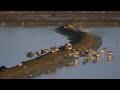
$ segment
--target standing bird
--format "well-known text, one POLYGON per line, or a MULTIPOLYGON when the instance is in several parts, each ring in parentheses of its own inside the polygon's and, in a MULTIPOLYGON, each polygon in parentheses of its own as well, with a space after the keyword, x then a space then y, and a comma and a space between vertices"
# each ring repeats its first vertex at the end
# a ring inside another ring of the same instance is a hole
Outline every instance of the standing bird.
POLYGON ((46 54, 50 52, 48 49, 41 49, 41 55, 42 55, 46 54))
POLYGON ((39 52, 36 51, 36 55, 39 57, 40 56, 39 52))
POLYGON ((28 51, 26 55, 26 57, 30 57, 30 58, 34 56, 36 54, 30 51, 28 51))
POLYGON ((50 47, 52 53, 56 52, 60 49, 56 46, 56 43, 50 47))
POLYGON ((107 51, 107 55, 112 55, 113 53, 111 51, 107 51))
POLYGON ((106 50, 106 48, 100 48, 100 50, 99 48, 100 52, 105 52, 106 50))
POLYGON ((80 57, 79 56, 79 50, 77 49, 73 49, 74 51, 73 56, 76 58, 80 57))
POLYGON ((102 55, 102 54, 98 52, 95 54, 93 54, 93 56, 95 59, 96 60, 100 60, 100 58, 102 55))
POLYGON ((112 58, 113 54, 111 51, 107 51, 107 56, 108 58, 112 58))
POLYGON ((74 52, 73 52, 69 50, 68 49, 68 54, 71 58, 73 56, 74 52))
POLYGON ((72 44, 69 42, 68 42, 65 47, 65 49, 70 50, 72 49, 72 44))

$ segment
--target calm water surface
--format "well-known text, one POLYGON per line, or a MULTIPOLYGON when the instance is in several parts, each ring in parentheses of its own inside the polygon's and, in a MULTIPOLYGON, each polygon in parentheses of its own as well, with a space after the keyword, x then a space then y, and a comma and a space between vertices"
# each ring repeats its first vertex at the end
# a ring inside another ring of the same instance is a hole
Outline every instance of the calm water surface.
MULTIPOLYGON (((8 67, 14 66, 17 64, 18 64, 23 61, 27 60, 29 59, 25 57, 25 52, 28 51, 34 51, 39 50, 43 48, 49 48, 49 47, 52 43, 56 42, 59 47, 62 43, 64 45, 67 41, 68 43, 67 37, 61 35, 54 32, 54 30, 52 30, 56 27, 0 27, 0 64, 4 65, 8 67)), ((52 73, 47 74, 43 74, 34 78, 35 79, 120 79, 120 70, 119 72, 120 64, 120 27, 93 27, 91 32, 90 33, 101 37, 103 42, 101 46, 107 48, 107 50, 111 50, 113 53, 113 59, 109 61, 108 61, 105 53, 103 59, 94 64, 91 62, 90 62, 85 65, 82 64, 83 58, 84 57, 78 58, 79 64, 75 66, 71 66, 59 68, 55 68, 57 69, 52 73)))
POLYGON ((90 62, 85 65, 82 64, 83 58, 84 57, 79 58, 78 61, 79 59, 79 64, 75 66, 64 67, 60 69, 56 69, 56 72, 55 72, 51 74, 45 74, 35 78, 36 79, 120 79, 120 70, 119 72, 120 64, 120 40, 119 42, 120 38, 120 27, 93 27, 91 32, 90 33, 94 35, 100 36, 101 37, 103 42, 101 48, 103 48, 104 47, 113 52, 113 59, 109 61, 108 61, 105 52, 104 54, 104 58, 103 56, 102 60, 98 61, 99 62, 92 64, 94 63, 90 62))
POLYGON ((20 62, 28 60, 30 58, 27 58, 25 53, 28 51, 34 51, 39 50, 45 48, 49 48, 50 46, 51 45, 56 42, 57 46, 61 46, 62 43, 64 45, 67 41, 68 43, 67 37, 61 35, 55 32, 54 33, 54 29, 57 27, 53 27, 47 26, 49 27, 0 27, 0 64, 9 67, 15 66, 15 65, 20 63, 20 62))

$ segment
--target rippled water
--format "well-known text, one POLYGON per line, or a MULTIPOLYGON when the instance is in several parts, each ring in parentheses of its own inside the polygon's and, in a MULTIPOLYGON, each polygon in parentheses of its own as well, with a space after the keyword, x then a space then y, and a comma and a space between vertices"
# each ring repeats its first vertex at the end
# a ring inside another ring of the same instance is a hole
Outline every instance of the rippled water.
MULTIPOLYGON (((82 57, 78 59, 79 63, 74 66, 67 66, 55 69, 53 73, 49 72, 49 74, 43 74, 34 78, 35 79, 116 79, 114 78, 120 79, 120 70, 119 72, 120 64, 120 59, 119 61, 120 55, 120 27, 93 27, 91 32, 90 33, 101 37, 103 42, 101 47, 104 47, 108 49, 106 50, 111 50, 113 53, 113 59, 108 61, 106 55, 107 54, 103 54, 105 55, 102 60, 99 61, 95 63, 90 62, 84 65, 82 64, 83 58, 84 57, 82 57)), ((25 57, 25 52, 30 50, 32 51, 39 50, 43 48, 49 48, 49 47, 52 43, 56 42, 59 47, 62 43, 64 45, 67 41, 68 43, 67 37, 66 37, 54 32, 54 30, 52 30, 56 27, 0 27, 0 64, 10 67, 15 65, 23 61, 23 60, 27 60, 29 59, 25 57)))

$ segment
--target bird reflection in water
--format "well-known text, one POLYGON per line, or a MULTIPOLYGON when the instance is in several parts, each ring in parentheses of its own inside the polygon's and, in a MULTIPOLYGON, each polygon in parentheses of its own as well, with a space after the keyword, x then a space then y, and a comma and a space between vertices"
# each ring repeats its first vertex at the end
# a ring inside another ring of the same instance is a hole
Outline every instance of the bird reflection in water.
POLYGON ((74 70, 76 67, 80 65, 80 59, 79 58, 76 58, 72 59, 69 63, 68 61, 66 65, 68 65, 66 67, 70 69, 67 69, 71 71, 70 72, 74 70))
POLYGON ((109 57, 107 57, 107 62, 111 63, 113 58, 113 56, 109 57))
POLYGON ((82 64, 85 65, 91 60, 87 57, 84 57, 83 60, 82 64))
POLYGON ((97 64, 97 62, 99 62, 103 63, 105 58, 106 58, 107 58, 107 62, 111 62, 113 58, 113 52, 108 50, 105 48, 101 48, 97 49, 86 49, 84 53, 83 51, 83 55, 81 56, 83 56, 83 60, 82 64, 85 65, 90 62, 94 63, 92 64, 97 64), (105 56, 106 56, 107 57, 105 57, 105 56))
POLYGON ((111 51, 107 51, 107 62, 111 62, 113 58, 113 53, 111 51))
POLYGON ((69 63, 68 61, 67 64, 69 66, 76 66, 80 65, 80 61, 79 58, 74 58, 76 59, 72 59, 69 63))
POLYGON ((49 69, 46 73, 47 74, 56 74, 60 71, 59 70, 58 68, 53 68, 49 69))
POLYGON ((112 62, 112 58, 107 58, 107 62, 111 63, 112 62))

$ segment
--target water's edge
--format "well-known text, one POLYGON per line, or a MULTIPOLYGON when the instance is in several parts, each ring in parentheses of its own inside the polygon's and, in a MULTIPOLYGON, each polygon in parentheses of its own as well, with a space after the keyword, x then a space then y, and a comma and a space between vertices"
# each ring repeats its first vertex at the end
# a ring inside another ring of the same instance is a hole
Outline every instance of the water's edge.
MULTIPOLYGON (((48 70, 53 69, 56 67, 66 66, 64 62, 63 64, 65 57, 64 55, 68 55, 67 50, 63 49, 65 50, 58 51, 58 52, 54 54, 50 53, 46 55, 39 57, 35 59, 30 60, 22 63, 22 66, 17 66, 19 65, 13 66, 15 67, 8 68, 0 72, 0 78, 3 79, 7 79, 24 78, 32 78, 38 75, 42 74, 46 72, 48 72, 48 70)), ((84 32, 76 31, 77 32, 71 31, 66 31, 62 33, 66 33, 66 34, 73 43, 73 48, 78 49, 79 49, 80 53, 81 52, 85 49, 83 48, 99 47, 101 43, 101 38, 100 38, 96 36, 91 35, 84 32), (72 34, 72 38, 71 36, 72 34), (74 42, 75 41, 77 42, 74 42)), ((63 30, 63 29, 60 29, 59 33, 63 30)), ((69 62, 69 59, 68 60, 69 62)))

